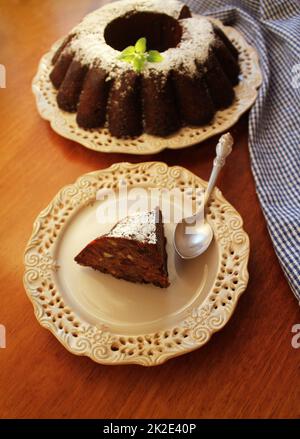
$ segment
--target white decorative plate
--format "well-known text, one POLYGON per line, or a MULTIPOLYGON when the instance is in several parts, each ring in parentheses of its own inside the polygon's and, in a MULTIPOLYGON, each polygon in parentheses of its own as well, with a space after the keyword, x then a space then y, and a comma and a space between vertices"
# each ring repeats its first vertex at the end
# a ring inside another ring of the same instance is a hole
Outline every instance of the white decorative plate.
POLYGON ((214 240, 206 253, 193 260, 183 261, 175 254, 172 243, 174 223, 165 224, 165 232, 167 239, 168 267, 171 285, 165 290, 149 285, 133 284, 76 264, 73 258, 89 241, 110 229, 111 224, 100 224, 96 219, 96 210, 107 201, 96 200, 96 194, 99 189, 117 188, 119 178, 125 180, 129 188, 144 188, 150 193, 150 188, 169 189, 190 187, 203 191, 207 183, 182 167, 168 167, 165 163, 149 162, 137 164, 121 163, 102 170, 83 175, 75 183, 62 188, 46 209, 41 212, 34 223, 32 235, 25 251, 25 266, 24 285, 29 298, 33 304, 36 317, 40 324, 51 331, 68 350, 75 354, 88 356, 94 361, 105 364, 119 364, 134 363, 148 366, 161 364, 168 359, 199 348, 207 342, 213 333, 221 329, 229 320, 248 281, 247 265, 249 254, 249 239, 242 227, 243 222, 239 214, 224 198, 216 188, 208 205, 207 219, 214 229, 214 240))
POLYGON ((134 139, 119 139, 111 136, 107 128, 87 130, 78 127, 75 119, 76 115, 62 111, 58 108, 56 100, 56 91, 48 77, 51 70, 51 58, 61 43, 62 39, 55 43, 49 52, 43 56, 40 62, 37 74, 33 80, 32 88, 36 98, 37 107, 40 114, 44 119, 49 120, 53 129, 62 136, 75 141, 90 149, 105 152, 140 154, 150 154, 157 153, 166 148, 175 149, 186 147, 200 142, 210 137, 226 130, 236 123, 241 116, 254 102, 257 96, 257 89, 261 85, 262 79, 257 53, 253 47, 249 45, 238 31, 231 27, 223 25, 219 20, 208 17, 223 30, 238 50, 240 55, 241 77, 240 83, 235 88, 235 101, 229 108, 217 112, 212 122, 202 127, 185 127, 171 136, 162 138, 144 134, 134 139))

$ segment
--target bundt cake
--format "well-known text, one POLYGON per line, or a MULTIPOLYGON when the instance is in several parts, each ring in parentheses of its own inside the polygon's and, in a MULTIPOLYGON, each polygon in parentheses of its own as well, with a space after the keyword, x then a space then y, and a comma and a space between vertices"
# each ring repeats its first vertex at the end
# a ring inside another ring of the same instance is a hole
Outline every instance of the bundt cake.
POLYGON ((157 286, 164 288, 169 286, 167 266, 167 256, 165 248, 165 241, 161 212, 158 208, 148 212, 139 213, 133 216, 126 217, 116 224, 109 233, 98 238, 89 243, 75 258, 76 262, 81 265, 90 267, 105 273, 109 273, 115 277, 127 280, 132 282, 147 283, 152 283, 157 286))
POLYGON ((85 129, 97 128, 107 126, 111 135, 118 137, 136 137, 144 132, 158 136, 166 136, 176 131, 183 125, 192 125, 199 126, 210 122, 217 110, 230 106, 234 98, 234 86, 238 83, 239 73, 238 52, 222 30, 214 25, 208 18, 192 15, 188 7, 178 0, 124 0, 108 4, 86 16, 80 24, 73 29, 56 52, 52 60, 53 66, 50 76, 52 83, 57 90, 57 102, 60 109, 69 112, 77 112, 76 119, 79 126, 85 129), (145 39, 149 50, 161 52, 161 62, 146 62, 141 71, 136 71, 130 63, 120 57, 120 53, 129 46, 133 45, 141 38, 145 39))

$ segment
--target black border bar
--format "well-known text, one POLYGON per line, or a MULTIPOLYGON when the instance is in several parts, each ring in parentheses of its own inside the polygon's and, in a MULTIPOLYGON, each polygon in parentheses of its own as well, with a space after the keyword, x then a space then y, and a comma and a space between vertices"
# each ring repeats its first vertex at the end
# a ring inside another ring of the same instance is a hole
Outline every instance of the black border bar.
POLYGON ((59 438, 63 434, 75 433, 96 434, 98 438, 118 437, 127 438, 150 438, 168 437, 179 438, 199 437, 205 434, 218 433, 235 433, 239 434, 270 433, 281 433, 285 435, 288 433, 300 434, 300 419, 242 419, 237 420, 229 419, 210 419, 206 420, 202 419, 88 419, 21 419, 0 419, 0 435, 4 433, 15 433, 19 434, 30 433, 50 434, 55 433, 59 433, 59 438))

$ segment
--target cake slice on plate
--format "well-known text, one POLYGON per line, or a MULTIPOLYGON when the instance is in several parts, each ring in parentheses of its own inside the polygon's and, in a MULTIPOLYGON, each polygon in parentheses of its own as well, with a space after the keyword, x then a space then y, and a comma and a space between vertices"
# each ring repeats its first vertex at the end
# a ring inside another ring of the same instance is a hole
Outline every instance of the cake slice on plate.
POLYGON ((157 286, 164 288, 169 286, 167 266, 167 254, 165 248, 166 239, 164 233, 161 211, 157 208, 151 211, 140 213, 124 218, 113 227, 109 233, 99 237, 91 242, 75 257, 75 261, 81 265, 90 267, 105 273, 109 273, 115 277, 138 283, 151 283, 157 286))

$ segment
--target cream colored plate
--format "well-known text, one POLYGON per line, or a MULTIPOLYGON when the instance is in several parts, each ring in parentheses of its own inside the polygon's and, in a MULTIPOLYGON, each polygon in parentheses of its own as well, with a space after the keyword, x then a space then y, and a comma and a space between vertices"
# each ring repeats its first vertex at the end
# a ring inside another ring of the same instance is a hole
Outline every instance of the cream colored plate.
POLYGON ((223 197, 219 189, 215 190, 208 207, 208 220, 214 229, 214 240, 206 253, 194 260, 182 261, 175 254, 172 243, 174 223, 164 224, 167 241, 168 267, 171 285, 166 290, 149 285, 133 284, 77 265, 73 260, 74 256, 91 240, 110 229, 111 224, 100 224, 96 220, 96 209, 104 203, 95 199, 97 191, 102 188, 115 188, 120 178, 126 180, 129 188, 177 188, 192 187, 203 191, 207 183, 182 167, 168 167, 165 163, 149 162, 138 164, 120 163, 103 170, 83 175, 73 184, 62 188, 46 209, 41 212, 34 223, 33 232, 25 252, 25 268, 24 283, 28 296, 33 304, 36 317, 42 326, 50 330, 67 349, 76 355, 87 355, 94 361, 105 364, 116 364, 135 363, 147 366, 160 364, 170 358, 193 350, 205 344, 214 332, 220 330, 230 318, 240 296, 245 289, 248 281, 247 265, 249 253, 249 239, 242 227, 242 220, 239 214, 223 197))
POLYGON ((257 96, 257 89, 261 85, 262 79, 257 53, 245 40, 239 32, 232 27, 224 26, 219 20, 208 17, 225 32, 240 53, 241 81, 235 88, 235 101, 230 107, 222 111, 218 111, 214 119, 210 124, 200 127, 185 127, 173 135, 162 138, 145 134, 133 139, 119 139, 112 136, 106 128, 87 130, 78 127, 75 119, 77 115, 61 111, 58 107, 56 101, 56 92, 49 79, 49 74, 51 70, 51 60, 62 40, 58 41, 47 54, 42 57, 37 73, 33 81, 32 88, 35 95, 39 113, 44 119, 49 120, 53 129, 62 136, 75 141, 90 149, 105 152, 140 154, 150 154, 157 153, 166 148, 175 149, 186 147, 200 142, 227 129, 237 122, 240 117, 254 102, 257 96))

